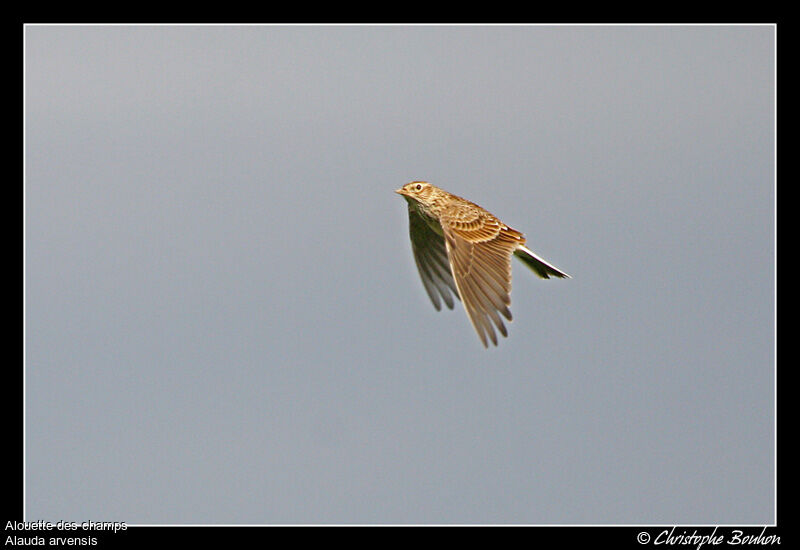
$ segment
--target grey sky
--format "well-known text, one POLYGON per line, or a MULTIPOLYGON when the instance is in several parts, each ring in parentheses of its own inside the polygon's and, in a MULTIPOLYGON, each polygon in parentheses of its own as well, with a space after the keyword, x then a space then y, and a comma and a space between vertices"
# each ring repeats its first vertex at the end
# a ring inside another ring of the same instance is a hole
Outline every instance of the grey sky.
POLYGON ((29 519, 103 520, 136 523, 769 523, 774 521, 774 96, 775 29, 770 26, 354 26, 163 27, 29 26, 26 30, 26 250, 27 515, 29 519), (510 334, 496 349, 483 350, 462 308, 436 313, 425 294, 411 256, 405 203, 392 190, 413 179, 424 179, 479 203, 527 235, 529 247, 573 276, 569 281, 542 281, 515 263, 510 334))

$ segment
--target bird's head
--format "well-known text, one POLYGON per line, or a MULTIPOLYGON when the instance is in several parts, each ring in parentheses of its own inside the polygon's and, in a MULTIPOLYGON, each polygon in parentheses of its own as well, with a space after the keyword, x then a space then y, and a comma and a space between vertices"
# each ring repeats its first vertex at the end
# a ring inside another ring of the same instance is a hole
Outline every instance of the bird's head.
POLYGON ((403 196, 408 200, 412 199, 418 202, 425 204, 432 195, 436 188, 428 182, 420 181, 411 181, 395 191, 395 192, 403 196))

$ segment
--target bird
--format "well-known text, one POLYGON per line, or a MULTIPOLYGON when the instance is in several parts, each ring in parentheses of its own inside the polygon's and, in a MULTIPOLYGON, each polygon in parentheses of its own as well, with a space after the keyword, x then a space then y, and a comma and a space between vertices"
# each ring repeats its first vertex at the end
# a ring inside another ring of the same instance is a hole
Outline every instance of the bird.
POLYGON ((484 348, 488 348, 488 340, 497 347, 498 343, 495 327, 504 338, 509 334, 500 315, 511 321, 510 303, 511 281, 511 255, 515 256, 541 278, 572 278, 568 274, 541 258, 525 246, 526 240, 522 233, 510 227, 485 209, 471 201, 450 193, 426 181, 411 181, 395 191, 407 201, 409 220, 409 231, 413 254, 423 285, 436 310, 440 312, 443 302, 451 310, 454 306, 454 297, 460 300, 484 348))

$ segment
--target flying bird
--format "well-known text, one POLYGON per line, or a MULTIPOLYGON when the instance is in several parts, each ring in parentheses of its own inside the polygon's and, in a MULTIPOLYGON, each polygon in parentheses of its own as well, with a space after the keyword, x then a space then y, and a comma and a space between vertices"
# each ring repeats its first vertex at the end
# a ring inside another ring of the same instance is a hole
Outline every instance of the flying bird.
POLYGON ((413 181, 396 190, 408 203, 410 235, 414 258, 425 289, 437 311, 441 309, 442 300, 450 310, 454 307, 454 296, 461 300, 468 316, 484 347, 488 347, 488 340, 497 345, 495 326, 504 338, 508 335, 500 314, 510 322, 511 260, 512 253, 543 279, 571 277, 567 274, 539 257, 525 246, 526 241, 522 233, 508 226, 482 207, 424 181, 413 181))

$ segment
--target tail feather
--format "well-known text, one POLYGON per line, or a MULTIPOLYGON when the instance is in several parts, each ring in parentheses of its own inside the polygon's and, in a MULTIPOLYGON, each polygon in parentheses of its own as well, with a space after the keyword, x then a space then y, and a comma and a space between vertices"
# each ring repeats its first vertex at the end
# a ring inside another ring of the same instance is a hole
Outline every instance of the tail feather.
POLYGON ((568 274, 560 270, 551 264, 541 258, 524 246, 520 245, 515 251, 514 254, 540 277, 548 280, 551 276, 561 278, 572 278, 568 274))

